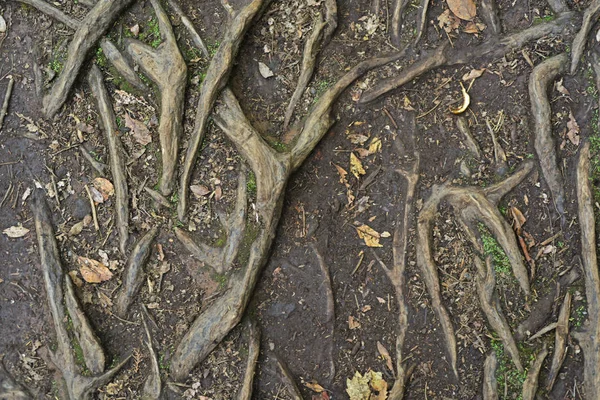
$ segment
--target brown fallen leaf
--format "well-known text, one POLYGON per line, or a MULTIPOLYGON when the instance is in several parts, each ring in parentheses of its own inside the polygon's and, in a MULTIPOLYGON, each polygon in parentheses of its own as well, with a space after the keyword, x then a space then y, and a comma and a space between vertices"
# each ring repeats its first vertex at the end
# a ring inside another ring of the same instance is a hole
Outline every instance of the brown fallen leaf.
POLYGON ((460 24, 460 20, 448 9, 441 14, 437 17, 439 27, 444 29, 448 33, 449 33, 459 28, 460 24))
POLYGON ((381 372, 376 372, 371 370, 366 374, 370 377, 369 385, 373 391, 375 391, 379 394, 372 393, 368 400, 387 400, 387 390, 388 384, 383 378, 381 372))
POLYGON ((386 365, 389 370, 394 374, 394 370, 392 360, 390 355, 387 349, 378 341, 377 342, 377 347, 378 351, 382 357, 383 357, 386 362, 386 365))
POLYGON ((369 154, 374 154, 381 151, 382 147, 382 143, 381 139, 377 138, 374 138, 369 145, 369 146, 368 150, 369 154))
POLYGON ((521 235, 521 231, 526 221, 526 219, 522 213, 517 207, 511 206, 509 210, 513 220, 513 228, 517 234, 517 235, 521 235))
POLYGON ((131 130, 133 137, 137 142, 143 146, 147 145, 152 141, 152 137, 148 128, 143 122, 133 118, 132 119, 126 111, 125 116, 125 126, 131 130))
POLYGON ((317 393, 320 393, 325 391, 325 389, 315 381, 314 380, 312 381, 304 382, 304 386, 317 393))
POLYGON ((202 197, 210 194, 211 190, 207 187, 203 185, 192 185, 191 184, 190 189, 193 194, 198 197, 202 197))
POLYGON ((579 126, 573 115, 571 111, 570 110, 569 117, 569 121, 567 122, 567 126, 568 130, 566 135, 569 140, 573 145, 578 146, 579 146, 580 142, 580 138, 579 134, 580 130, 579 126))
POLYGON ((71 270, 73 271, 68 272, 68 274, 71 278, 72 282, 78 287, 82 287, 84 283, 80 278, 79 279, 78 272, 75 270, 71 270))
POLYGON ((84 280, 89 283, 100 283, 111 279, 113 275, 109 268, 100 262, 86 257, 78 256, 77 259, 77 264, 78 262, 80 272, 84 280))
POLYGON ((487 68, 484 68, 480 69, 473 69, 469 72, 464 75, 463 74, 462 81, 469 81, 477 78, 482 76, 486 69, 487 68))
POLYGON ((356 178, 360 178, 361 175, 365 175, 366 173, 361 161, 360 160, 354 153, 350 153, 350 171, 356 178))
POLYGON ((79 235, 82 231, 84 227, 85 224, 83 220, 73 225, 69 231, 68 235, 71 236, 75 236, 79 235))
POLYGON ((17 225, 19 226, 12 226, 3 230, 3 233, 10 238, 20 238, 24 236, 28 233, 29 233, 29 229, 26 228, 21 225, 17 225))
POLYGON ((104 201, 106 201, 110 196, 114 195, 114 187, 112 183, 108 179, 100 177, 96 177, 92 182, 93 187, 102 195, 104 201))
POLYGON ((360 322, 351 315, 348 318, 348 325, 350 330, 352 330, 360 328, 361 326, 360 322))
POLYGON ((563 79, 561 78, 560 80, 556 81, 555 85, 555 89, 560 93, 566 96, 570 96, 570 92, 564 87, 563 83, 563 79))
POLYGON ((476 15, 476 6, 474 0, 447 0, 448 7, 452 12, 455 15, 459 18, 468 21, 470 21, 474 19, 476 15))

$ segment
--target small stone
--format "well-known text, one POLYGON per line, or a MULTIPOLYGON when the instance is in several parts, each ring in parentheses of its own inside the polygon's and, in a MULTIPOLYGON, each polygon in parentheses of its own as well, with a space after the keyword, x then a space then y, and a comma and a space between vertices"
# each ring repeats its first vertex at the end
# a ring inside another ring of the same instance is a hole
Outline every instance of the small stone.
POLYGON ((91 214, 91 208, 88 200, 80 197, 75 200, 73 208, 73 216, 75 220, 83 220, 86 216, 91 214))

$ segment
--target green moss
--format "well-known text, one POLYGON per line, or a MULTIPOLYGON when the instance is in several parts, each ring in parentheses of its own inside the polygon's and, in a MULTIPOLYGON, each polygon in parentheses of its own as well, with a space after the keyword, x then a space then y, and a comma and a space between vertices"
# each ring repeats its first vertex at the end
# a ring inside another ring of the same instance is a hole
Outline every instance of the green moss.
POLYGON ((209 54, 210 58, 214 57, 220 46, 220 42, 216 41, 216 42, 210 44, 209 43, 207 47, 209 54))
POLYGON ((248 175, 247 182, 247 189, 248 193, 252 196, 256 195, 257 186, 255 174, 251 171, 250 171, 248 175))
POLYGON ((142 41, 148 43, 151 47, 156 48, 160 45, 162 41, 159 24, 156 18, 152 17, 142 28, 142 32, 139 34, 138 38, 142 41))
POLYGON ((495 271, 498 275, 507 276, 511 274, 511 265, 508 258, 499 244, 489 231, 483 224, 478 224, 479 231, 483 243, 484 251, 486 256, 492 256, 495 271))
POLYGON ((237 261, 239 265, 245 265, 249 258, 252 245, 260 233, 261 229, 258 225, 251 222, 247 222, 244 237, 241 244, 238 252, 237 261))
POLYGON ((217 273, 213 275, 213 280, 218 283, 218 290, 222 290, 225 289, 228 281, 228 276, 225 274, 221 274, 217 273))
POLYGON ((75 359, 76 363, 81 369, 81 373, 85 376, 90 376, 91 374, 87 368, 84 355, 83 350, 79 342, 75 336, 74 332, 74 328, 72 320, 70 316, 67 316, 67 331, 71 332, 71 345, 75 359))
POLYGON ((108 64, 108 62, 106 56, 105 56, 101 47, 97 47, 99 48, 96 51, 95 60, 96 58, 96 64, 101 67, 104 68, 106 68, 108 64))
MULTIPOLYGON (((498 384, 498 390, 501 394, 506 386, 507 390, 507 396, 504 398, 522 400, 522 388, 526 378, 527 373, 527 369, 522 373, 516 368, 509 355, 505 352, 503 344, 500 340, 492 339, 491 342, 491 346, 496 355, 497 359, 496 379, 498 384)), ((527 359, 531 358, 532 354, 527 358, 527 359)))
POLYGON ((534 17, 533 24, 535 25, 549 22, 553 21, 556 17, 553 15, 545 15, 547 16, 539 17, 534 17))

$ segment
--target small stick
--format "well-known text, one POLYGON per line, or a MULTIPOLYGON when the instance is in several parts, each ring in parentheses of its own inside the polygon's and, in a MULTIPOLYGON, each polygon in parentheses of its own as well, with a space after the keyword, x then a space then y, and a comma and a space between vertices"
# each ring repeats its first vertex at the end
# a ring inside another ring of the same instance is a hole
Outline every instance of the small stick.
POLYGON ((146 186, 144 189, 150 196, 155 202, 167 208, 171 208, 171 204, 167 199, 167 198, 157 191, 154 190, 146 186))
POLYGON ((559 325, 555 322, 553 323, 552 323, 543 328, 535 334, 531 336, 528 340, 528 341, 532 341, 540 337, 556 328, 559 325))
POLYGON ((428 0, 422 0, 420 10, 421 8, 421 12, 419 16, 419 23, 417 36, 414 43, 416 47, 419 42, 425 30, 427 17, 427 13, 429 6, 430 1, 428 0))
POLYGON ((98 233, 100 229, 98 222, 96 209, 94 201, 90 190, 87 184, 85 187, 90 203, 90 207, 91 205, 93 219, 95 228, 98 233))
POLYGON ((7 114, 9 103, 13 88, 14 83, 14 79, 11 74, 11 76, 9 76, 9 81, 7 89, 5 95, 2 107, 0 110, 0 131, 2 130, 4 119, 7 114))
POLYGON ((92 156, 83 146, 79 146, 80 151, 83 156, 90 164, 101 176, 105 176, 108 167, 107 165, 96 160, 92 157, 92 156))

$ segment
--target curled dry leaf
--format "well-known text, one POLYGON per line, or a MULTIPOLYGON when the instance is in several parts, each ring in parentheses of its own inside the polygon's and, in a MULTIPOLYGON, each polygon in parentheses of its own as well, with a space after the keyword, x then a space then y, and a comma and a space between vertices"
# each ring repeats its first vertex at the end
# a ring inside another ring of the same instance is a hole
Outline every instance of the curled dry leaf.
POLYGON ((360 322, 352 316, 351 315, 348 317, 348 321, 349 329, 352 330, 360 328, 361 326, 360 322))
POLYGON ((380 354, 384 359, 386 361, 386 365, 389 370, 393 373, 394 373, 393 365, 391 357, 387 349, 378 341, 377 342, 377 347, 378 351, 380 354))
POLYGON ((79 270, 84 280, 89 283, 100 283, 108 280, 112 278, 112 273, 105 265, 98 261, 86 257, 78 256, 77 258, 77 262, 79 266, 79 270))
POLYGON ((580 130, 579 126, 573 115, 571 111, 570 110, 569 117, 569 121, 567 122, 567 126, 568 130, 567 133, 567 137, 572 144, 576 146, 579 146, 580 142, 580 138, 579 134, 580 130))
POLYGON ((211 190, 207 187, 203 185, 192 185, 191 184, 190 189, 195 196, 199 198, 210 194, 211 190))
POLYGON ((144 146, 150 143, 152 139, 150 132, 146 125, 141 121, 130 117, 128 113, 125 113, 125 126, 131 130, 134 139, 140 144, 144 146))
POLYGON ((10 238, 20 238, 26 235, 29 231, 30 230, 20 225, 17 226, 12 226, 3 230, 3 233, 10 238))
POLYGON ((462 81, 469 81, 477 78, 482 76, 486 69, 487 68, 484 68, 480 69, 473 69, 469 72, 464 75, 463 74, 462 81))
POLYGON ((461 106, 457 108, 454 108, 450 107, 450 111, 454 114, 460 114, 464 112, 468 107, 470 103, 470 96, 467 91, 464 87, 461 81, 461 85, 463 100, 463 102, 461 106))
POLYGON ((354 153, 350 153, 350 170, 353 175, 357 178, 360 178, 360 174, 361 175, 367 174, 360 160, 354 153))
POLYGON ((384 246, 378 242, 381 237, 381 235, 376 231, 367 225, 364 224, 357 227, 356 228, 359 238, 363 239, 365 243, 368 247, 382 247, 384 246))
POLYGON ((104 202, 111 196, 115 193, 113 184, 107 179, 100 177, 96 177, 92 182, 93 187, 102 195, 104 202))
POLYGON ((447 0, 448 7, 452 12, 455 15, 459 18, 468 21, 470 21, 474 19, 476 15, 476 6, 474 0, 447 0))

